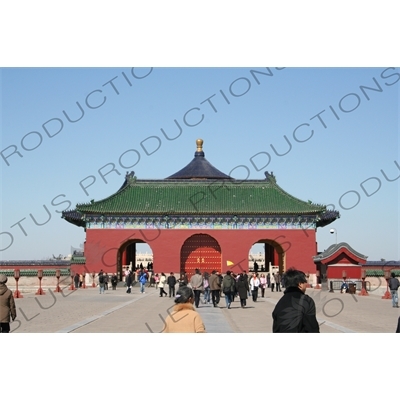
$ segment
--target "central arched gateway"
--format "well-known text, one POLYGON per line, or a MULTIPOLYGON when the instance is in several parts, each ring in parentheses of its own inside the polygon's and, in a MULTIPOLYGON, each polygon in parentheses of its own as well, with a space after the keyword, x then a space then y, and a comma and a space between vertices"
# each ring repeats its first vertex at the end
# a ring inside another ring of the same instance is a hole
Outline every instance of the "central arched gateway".
POLYGON ((194 274, 196 269, 200 270, 202 274, 207 271, 210 275, 213 270, 221 272, 222 266, 221 248, 217 241, 209 235, 205 234, 195 234, 185 241, 181 249, 181 253, 180 272, 186 271, 189 278, 194 274))

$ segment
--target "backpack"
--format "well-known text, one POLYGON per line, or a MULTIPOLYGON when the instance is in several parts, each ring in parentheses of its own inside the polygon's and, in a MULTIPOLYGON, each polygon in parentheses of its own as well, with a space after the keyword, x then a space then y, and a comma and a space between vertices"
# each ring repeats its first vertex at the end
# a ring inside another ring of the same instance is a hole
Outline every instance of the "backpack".
POLYGON ((99 277, 99 283, 104 283, 104 277, 105 276, 101 275, 99 277))

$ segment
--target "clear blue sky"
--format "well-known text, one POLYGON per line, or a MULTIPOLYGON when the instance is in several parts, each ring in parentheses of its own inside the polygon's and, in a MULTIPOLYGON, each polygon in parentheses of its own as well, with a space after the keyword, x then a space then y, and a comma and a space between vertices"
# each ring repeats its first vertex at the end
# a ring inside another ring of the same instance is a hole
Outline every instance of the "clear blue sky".
MULTIPOLYGON (((334 3, 310 1, 261 2, 257 0, 230 3, 205 0, 200 3, 171 0, 167 2, 127 2, 118 0, 96 3, 71 0, 66 7, 59 2, 21 0, 2 5, 0 32, 2 39, 0 67, 91 67, 86 69, 0 69, 1 151, 15 145, 22 156, 14 155, 8 158, 9 166, 1 159, 1 231, 13 234, 13 245, 0 253, 0 259, 29 259, 69 253, 71 246, 78 247, 84 240, 83 230, 65 222, 57 212, 67 205, 103 198, 115 192, 122 184, 126 170, 118 164, 120 156, 130 148, 140 153, 140 161, 132 169, 140 179, 167 177, 191 161, 195 150, 195 138, 203 138, 206 158, 226 174, 240 164, 249 167, 251 179, 264 179, 264 170, 273 171, 281 187, 300 199, 333 205, 342 213, 339 221, 317 231, 318 251, 326 248, 336 240, 328 231, 335 227, 339 241, 345 241, 371 259, 399 259, 399 179, 389 183, 383 176, 381 170, 393 179, 400 175, 395 163, 399 163, 399 82, 392 84, 397 78, 381 78, 385 67, 400 66, 398 46, 398 14, 392 0, 361 3, 338 0, 334 3), (273 77, 261 76, 259 86, 250 74, 251 65, 299 67, 377 67, 373 69, 272 69, 273 77), (179 67, 221 67, 217 69, 155 69, 140 81, 130 75, 130 66, 179 67), (140 145, 151 136, 160 137, 161 147, 148 157, 140 145), (175 132, 175 118, 183 127, 182 136, 168 142, 160 131, 175 132), (103 182, 97 170, 113 162, 121 175, 110 173, 103 182), (183 124, 184 113, 195 107, 201 109, 188 114, 187 123, 195 123, 201 111, 205 119, 194 128, 183 124), (270 164, 264 168, 261 156, 254 160, 258 172, 249 160, 261 151, 271 155, 270 164), (64 109, 73 118, 78 118, 78 101, 86 113, 79 122, 69 123, 63 113, 64 109), (368 101, 359 86, 375 86, 374 77, 383 92, 370 92, 368 101), (91 175, 97 179, 86 194, 78 183, 91 175), (45 133, 43 123, 59 117, 65 125, 57 135, 57 119, 46 124, 52 138, 45 133), (302 144, 293 138, 294 128, 307 123, 311 125, 299 128, 297 140, 306 140, 311 128, 315 134, 302 144), (106 96, 104 106, 90 110, 84 100, 95 89, 88 103, 95 107, 106 96), (293 146, 286 156, 276 156, 271 145, 280 153, 288 150, 285 135, 293 146), (52 215, 50 221, 41 226, 35 225, 30 214, 41 224, 48 219, 44 204, 52 215), (247 93, 235 98, 228 88, 237 94, 246 92, 247 78, 251 85, 247 93), (206 100, 214 95, 216 113, 206 100), (316 115, 324 111, 325 129, 316 115), (360 186, 364 180, 367 193, 377 192, 368 197, 360 186), (353 112, 342 112, 356 106, 358 97, 361 103, 353 112), (131 88, 123 76, 123 71, 133 84, 131 88), (109 81, 115 77, 116 94, 109 81), (223 99, 220 89, 226 94, 230 104, 223 99), (341 120, 336 119, 329 106, 333 108, 341 120), (92 69, 99 66, 124 68, 92 69), (19 220, 27 235, 18 226, 19 220)), ((278 365, 287 363, 287 340, 273 337, 277 344, 268 350, 278 365)), ((310 336, 301 338, 305 349, 323 348, 310 336)), ((94 363, 85 372, 95 371, 93 379, 104 373, 102 364, 94 363)), ((338 347, 348 346, 349 336, 335 335, 338 347)), ((213 351, 221 342, 210 335, 206 346, 213 351)), ((10 246, 10 236, 2 234, 0 238, 0 249, 10 246)), ((82 345, 82 337, 68 336, 73 348, 82 345)), ((171 338, 157 336, 158 346, 170 345, 171 338)), ((315 368, 315 357, 303 357, 301 361, 315 368)), ((13 336, 18 349, 28 337, 13 336)), ((163 387, 163 371, 152 366, 163 387)), ((37 336, 27 343, 27 350, 37 345, 37 336)), ((276 376, 278 389, 287 382, 276 376)), ((147 356, 147 347, 142 348, 137 355, 147 356)), ((183 374, 182 381, 191 382, 191 376, 183 374)), ((9 361, 15 360, 14 353, 9 353, 9 361)), ((254 334, 244 340, 254 341, 254 334)), ((12 385, 14 376, 6 377, 12 385)))
POLYGON ((158 179, 170 176, 192 160, 195 150, 195 139, 203 138, 206 158, 218 169, 237 178, 264 179, 264 171, 273 171, 281 188, 298 198, 332 206, 340 211, 341 219, 317 231, 318 250, 322 251, 335 242, 335 235, 328 232, 334 227, 337 231, 337 240, 346 242, 371 260, 399 260, 399 198, 400 178, 389 183, 382 171, 392 180, 400 176, 399 141, 399 99, 400 69, 387 67, 367 68, 227 68, 120 68, 5 68, 1 69, 2 101, 1 149, 2 197, 1 232, 9 232, 1 234, 1 260, 34 259, 70 253, 71 247, 79 247, 86 237, 83 230, 60 219, 61 210, 92 199, 99 200, 112 194, 122 185, 126 171, 134 170, 139 179, 158 179), (112 163, 116 169, 102 179, 99 170, 104 174, 112 170, 112 163), (179 137, 175 119, 183 129, 179 137), (162 130, 172 139, 167 141, 162 130))

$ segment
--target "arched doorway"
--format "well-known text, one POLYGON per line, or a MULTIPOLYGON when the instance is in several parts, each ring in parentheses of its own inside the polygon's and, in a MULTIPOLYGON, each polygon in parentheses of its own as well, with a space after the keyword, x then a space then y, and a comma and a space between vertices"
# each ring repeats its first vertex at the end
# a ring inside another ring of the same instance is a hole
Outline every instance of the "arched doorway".
POLYGON ((249 252, 249 270, 253 272, 255 267, 258 272, 272 272, 271 269, 275 271, 278 270, 281 274, 285 272, 285 252, 281 245, 275 241, 267 239, 263 240, 260 240, 253 245, 249 252))
POLYGON ((214 238, 205 234, 196 234, 187 239, 184 243, 181 249, 180 266, 180 272, 186 271, 189 279, 194 274, 196 269, 199 269, 201 273, 208 272, 210 275, 213 270, 221 272, 222 268, 222 259, 220 246, 214 238))
MULTIPOLYGON (((120 281, 124 280, 123 279, 125 266, 129 266, 129 270, 130 269, 134 271, 136 268, 137 244, 143 244, 147 242, 140 240, 136 239, 134 240, 130 240, 122 244, 118 251, 117 258, 117 274, 120 281)), ((143 266, 147 268, 147 264, 143 266)))

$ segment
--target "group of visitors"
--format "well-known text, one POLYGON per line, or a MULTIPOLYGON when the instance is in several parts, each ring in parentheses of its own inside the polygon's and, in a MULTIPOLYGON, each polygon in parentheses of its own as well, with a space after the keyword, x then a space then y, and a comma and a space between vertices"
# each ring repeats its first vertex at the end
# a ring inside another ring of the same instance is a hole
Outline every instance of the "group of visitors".
MULTIPOLYGON (((201 274, 198 268, 189 280, 186 273, 182 273, 178 281, 172 271, 168 277, 163 273, 160 274, 158 282, 161 297, 168 295, 163 287, 169 286, 169 297, 174 297, 175 306, 172 313, 167 316, 163 332, 191 332, 202 333, 206 331, 204 323, 200 315, 193 306, 199 307, 201 295, 204 292, 204 303, 212 302, 215 308, 218 304, 222 293, 224 293, 226 305, 229 310, 235 296, 239 297, 241 306, 246 308, 246 301, 250 291, 253 301, 257 301, 257 291, 263 285, 267 286, 266 277, 255 273, 250 277, 244 272, 236 274, 228 270, 223 277, 218 271, 201 274), (175 284, 179 285, 175 295, 175 284)), ((314 300, 309 296, 305 294, 307 285, 307 277, 304 272, 291 268, 283 276, 286 290, 277 303, 272 313, 273 333, 319 333, 319 326, 316 317, 316 308, 314 300)), ((6 286, 7 279, 6 275, 0 275, 0 333, 10 333, 10 322, 15 320, 17 315, 13 294, 6 286)), ((398 308, 398 290, 400 283, 393 272, 388 282, 394 307, 398 308)), ((101 270, 98 275, 100 293, 104 293, 107 278, 108 274, 101 270)), ((148 278, 148 272, 144 269, 138 274, 138 279, 141 285, 141 293, 144 293, 144 288, 148 278)), ((132 272, 126 275, 127 290, 130 294, 132 272)), ((118 282, 117 275, 113 274, 110 280, 114 290, 118 282)), ((400 316, 396 332, 400 334, 400 316)))
MULTIPOLYGON (((205 332, 205 327, 200 315, 193 307, 193 303, 198 308, 201 290, 205 292, 204 286, 210 287, 213 299, 218 299, 221 290, 224 294, 228 310, 233 300, 232 295, 237 292, 241 302, 241 306, 245 308, 248 291, 257 291, 261 283, 256 272, 249 280, 247 274, 241 273, 236 276, 229 270, 221 280, 218 276, 216 271, 212 271, 211 276, 203 277, 197 268, 189 282, 191 288, 186 285, 179 288, 175 299, 175 305, 173 311, 166 319, 163 333, 184 332, 201 333, 205 332)), ((305 294, 307 283, 306 275, 302 272, 291 268, 285 274, 287 289, 276 305, 272 314, 273 320, 273 332, 298 332, 319 333, 319 326, 316 316, 315 302, 312 298, 305 294)), ((255 302, 256 297, 252 297, 255 302)))
POLYGON ((112 289, 112 290, 116 290, 116 289, 118 282, 118 278, 115 272, 110 278, 109 274, 105 272, 101 269, 98 275, 98 284, 100 292, 100 294, 104 293, 104 291, 109 289, 109 283, 111 283, 112 289))
POLYGON ((83 274, 76 273, 74 276, 74 285, 75 289, 81 288, 83 285, 83 274))

